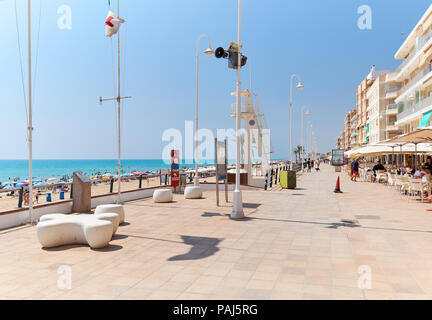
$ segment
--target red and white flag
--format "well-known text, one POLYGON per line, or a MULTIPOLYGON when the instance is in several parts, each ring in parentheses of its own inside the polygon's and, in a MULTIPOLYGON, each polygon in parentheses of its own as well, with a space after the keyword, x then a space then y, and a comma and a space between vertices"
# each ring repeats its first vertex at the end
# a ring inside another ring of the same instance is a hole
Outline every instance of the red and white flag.
POLYGON ((116 16, 113 12, 109 11, 107 18, 105 22, 106 35, 107 37, 111 37, 118 32, 121 24, 125 22, 126 21, 116 16))

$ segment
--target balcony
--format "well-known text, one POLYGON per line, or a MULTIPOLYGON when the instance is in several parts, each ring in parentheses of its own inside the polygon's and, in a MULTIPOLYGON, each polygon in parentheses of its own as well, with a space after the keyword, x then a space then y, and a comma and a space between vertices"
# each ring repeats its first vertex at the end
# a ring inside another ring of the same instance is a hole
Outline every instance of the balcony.
POLYGON ((416 76, 412 79, 403 87, 399 93, 399 97, 401 97, 401 98, 411 89, 417 84, 421 81, 423 81, 423 77, 424 78, 428 76, 432 76, 432 65, 428 63, 428 65, 418 72, 416 76))
MULTIPOLYGON (((397 120, 400 121, 404 118, 409 116, 417 112, 423 111, 423 109, 430 107, 432 107, 432 96, 430 96, 426 98, 415 103, 411 107, 408 102, 398 104, 398 113, 397 120)), ((429 110, 424 110, 427 111, 429 110)))
POLYGON ((400 129, 398 125, 395 125, 394 123, 392 124, 388 124, 386 127, 386 131, 399 131, 400 129))
POLYGON ((396 84, 398 85, 390 85, 385 88, 385 92, 386 94, 385 98, 388 99, 396 98, 398 95, 399 90, 403 87, 402 86, 401 84, 396 84))
POLYGON ((397 104, 395 103, 391 103, 386 106, 386 110, 385 114, 388 115, 394 115, 398 113, 397 104))
POLYGON ((400 74, 403 69, 410 64, 414 57, 419 57, 418 53, 423 50, 423 48, 431 42, 432 36, 432 30, 431 30, 425 35, 417 38, 415 50, 409 54, 408 58, 405 59, 397 69, 395 72, 398 76, 397 76, 398 78, 400 74))

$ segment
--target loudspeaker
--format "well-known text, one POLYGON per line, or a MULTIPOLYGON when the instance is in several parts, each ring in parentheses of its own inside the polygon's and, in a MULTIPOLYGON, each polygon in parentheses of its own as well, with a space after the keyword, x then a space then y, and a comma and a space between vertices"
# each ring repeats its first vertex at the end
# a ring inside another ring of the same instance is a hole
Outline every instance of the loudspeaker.
POLYGON ((228 54, 222 47, 218 47, 215 52, 215 57, 218 58, 225 58, 229 55, 228 54))

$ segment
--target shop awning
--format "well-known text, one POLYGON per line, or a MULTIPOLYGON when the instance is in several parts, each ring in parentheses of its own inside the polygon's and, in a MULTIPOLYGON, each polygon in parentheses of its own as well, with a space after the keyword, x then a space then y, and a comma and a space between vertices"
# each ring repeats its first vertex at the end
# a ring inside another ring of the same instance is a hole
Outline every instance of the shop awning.
POLYGON ((429 111, 423 114, 419 128, 423 128, 427 126, 431 117, 432 113, 432 110, 429 111))
POLYGON ((400 144, 411 143, 415 144, 424 143, 432 143, 432 127, 428 127, 426 128, 418 129, 415 131, 395 137, 389 140, 388 143, 395 144, 402 143, 400 144))

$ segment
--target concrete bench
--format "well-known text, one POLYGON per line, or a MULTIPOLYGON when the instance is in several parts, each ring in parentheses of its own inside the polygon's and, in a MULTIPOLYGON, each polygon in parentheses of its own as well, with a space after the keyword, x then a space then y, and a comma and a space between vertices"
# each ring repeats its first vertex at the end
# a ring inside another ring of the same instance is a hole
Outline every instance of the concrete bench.
POLYGON ((107 246, 115 233, 118 227, 120 219, 118 214, 114 213, 106 213, 97 215, 89 215, 85 214, 81 215, 50 214, 42 216, 37 226, 37 236, 42 247, 47 248, 73 244, 87 244, 92 248, 102 248, 107 246))
POLYGON ((187 186, 184 191, 185 199, 198 199, 202 198, 202 192, 200 187, 198 186, 187 186))
POLYGON ((98 205, 95 210, 95 215, 98 215, 104 213, 116 213, 119 215, 120 219, 120 224, 124 223, 125 219, 125 214, 124 210, 123 205, 117 204, 106 204, 102 205, 98 205))
POLYGON ((172 202, 173 198, 172 190, 170 189, 156 189, 153 194, 153 199, 155 203, 167 203, 172 202))

